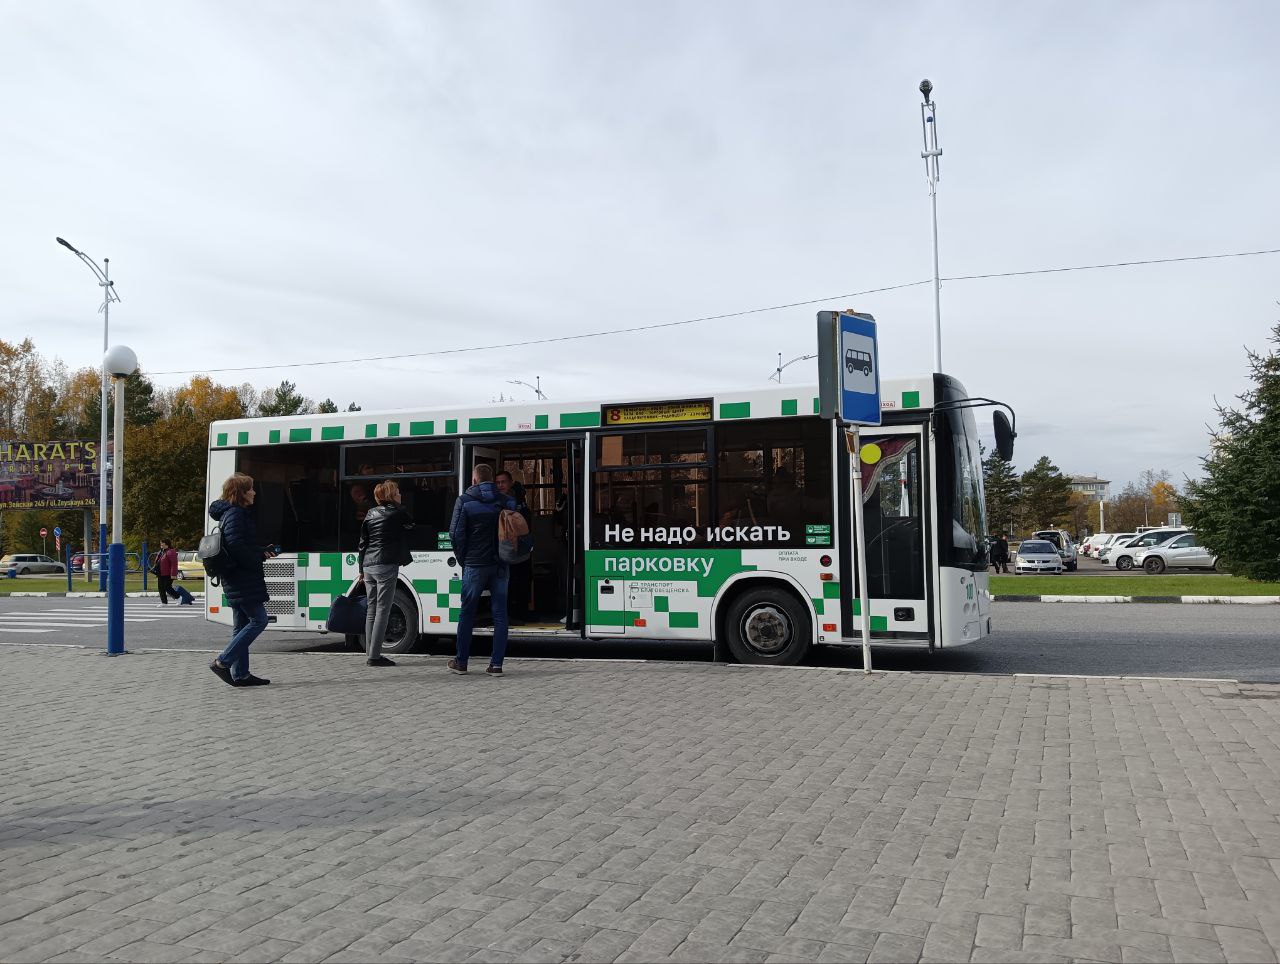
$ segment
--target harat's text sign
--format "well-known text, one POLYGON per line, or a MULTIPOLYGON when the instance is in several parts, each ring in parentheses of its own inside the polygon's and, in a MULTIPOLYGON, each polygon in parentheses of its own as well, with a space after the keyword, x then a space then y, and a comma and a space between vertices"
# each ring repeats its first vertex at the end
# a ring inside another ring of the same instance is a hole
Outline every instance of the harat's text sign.
POLYGON ((93 440, 57 440, 36 442, 0 439, 0 509, 47 509, 90 508, 98 505, 98 442, 93 440))

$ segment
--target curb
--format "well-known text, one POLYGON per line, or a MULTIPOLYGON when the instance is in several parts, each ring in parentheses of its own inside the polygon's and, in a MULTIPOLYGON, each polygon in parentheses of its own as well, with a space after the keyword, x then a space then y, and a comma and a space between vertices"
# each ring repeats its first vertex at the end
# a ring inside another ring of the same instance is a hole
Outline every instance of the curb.
POLYGON ((1145 603, 1172 604, 1182 603, 1189 604, 1250 604, 1255 605, 1280 604, 1280 596, 1143 596, 1079 595, 1001 595, 992 597, 993 601, 1021 602, 1072 603, 1145 603))
MULTIPOLYGON (((6 595, 15 598, 108 598, 108 593, 95 591, 89 592, 74 592, 14 592, 6 595)), ((157 594, 153 591, 148 592, 130 592, 125 594, 127 598, 150 598, 157 594)), ((191 593, 193 598, 203 599, 205 595, 204 591, 191 593)))

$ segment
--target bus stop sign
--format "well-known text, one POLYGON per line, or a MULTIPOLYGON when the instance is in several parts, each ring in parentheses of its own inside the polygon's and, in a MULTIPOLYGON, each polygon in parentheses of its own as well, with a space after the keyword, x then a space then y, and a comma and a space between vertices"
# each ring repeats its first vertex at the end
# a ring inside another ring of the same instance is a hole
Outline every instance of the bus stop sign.
POLYGON ((820 415, 829 418, 839 417, 846 424, 877 426, 881 424, 879 371, 875 320, 869 314, 846 312, 818 312, 818 341, 820 392, 820 415))

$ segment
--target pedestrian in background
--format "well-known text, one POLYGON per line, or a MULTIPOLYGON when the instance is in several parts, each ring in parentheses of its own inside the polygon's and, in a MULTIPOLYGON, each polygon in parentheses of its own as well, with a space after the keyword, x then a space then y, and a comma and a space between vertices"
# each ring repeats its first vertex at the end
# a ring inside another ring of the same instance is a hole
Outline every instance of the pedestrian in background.
POLYGON ((401 505, 402 497, 397 482, 386 480, 374 487, 375 506, 367 512, 361 526, 358 548, 360 573, 357 579, 365 585, 368 604, 365 629, 367 665, 387 667, 397 665, 381 654, 398 578, 399 568, 412 562, 407 533, 415 526, 412 517, 401 505))
POLYGON ((174 579, 179 575, 178 556, 170 541, 163 538, 160 542, 160 549, 155 560, 153 570, 157 577, 157 588, 161 606, 167 606, 169 598, 179 599, 181 605, 190 605, 194 600, 184 589, 175 588, 174 579))
POLYGON ((486 589, 490 592, 494 629, 492 656, 486 672, 491 675, 501 675, 507 645, 509 626, 507 610, 509 567, 498 557, 498 522, 502 510, 516 510, 515 500, 501 494, 495 485, 492 466, 481 463, 472 470, 472 486, 456 500, 449 531, 452 548, 462 570, 461 610, 458 623, 456 657, 448 662, 449 671, 460 674, 467 673, 475 616, 481 596, 486 589))
POLYGON ((252 675, 249 670, 249 646, 269 625, 265 605, 269 597, 265 583, 263 562, 277 554, 271 549, 258 545, 256 524, 253 508, 256 495, 253 478, 236 472, 223 483, 222 498, 210 504, 209 515, 220 524, 223 550, 230 560, 229 571, 220 579, 225 604, 233 610, 233 628, 230 642, 210 665, 210 669, 224 682, 237 687, 268 685, 270 680, 252 675))
POLYGON ((991 560, 996 572, 1001 573, 1008 574, 1008 564, 1010 557, 1010 553, 1009 544, 1006 536, 1003 533, 992 547, 991 554, 991 560))

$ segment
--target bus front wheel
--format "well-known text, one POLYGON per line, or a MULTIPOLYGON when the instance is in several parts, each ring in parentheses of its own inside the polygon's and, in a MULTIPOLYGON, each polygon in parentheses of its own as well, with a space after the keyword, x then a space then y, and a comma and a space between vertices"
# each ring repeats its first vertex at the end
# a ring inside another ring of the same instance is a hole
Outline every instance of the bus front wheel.
POLYGON ((789 593, 778 589, 760 589, 744 593, 732 602, 726 615, 725 634, 731 653, 738 662, 752 664, 794 665, 800 662, 808 652, 811 641, 811 630, 808 614, 799 601, 789 593))

